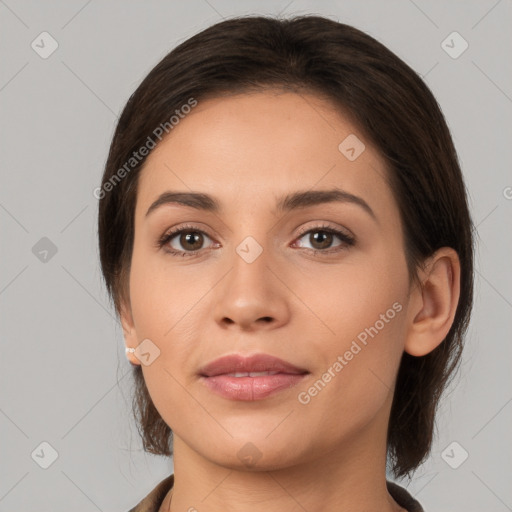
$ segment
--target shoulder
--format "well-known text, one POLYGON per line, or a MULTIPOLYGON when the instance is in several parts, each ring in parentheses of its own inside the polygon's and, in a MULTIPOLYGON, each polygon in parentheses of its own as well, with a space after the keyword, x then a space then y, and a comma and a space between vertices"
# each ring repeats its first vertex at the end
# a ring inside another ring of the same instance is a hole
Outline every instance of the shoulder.
POLYGON ((174 481, 174 474, 171 474, 156 485, 135 507, 131 508, 128 512, 158 512, 159 509, 169 490, 173 487, 174 481))
POLYGON ((405 508, 409 512, 425 512, 420 503, 404 488, 395 483, 390 481, 386 481, 387 487, 389 493, 392 497, 400 506, 405 508))

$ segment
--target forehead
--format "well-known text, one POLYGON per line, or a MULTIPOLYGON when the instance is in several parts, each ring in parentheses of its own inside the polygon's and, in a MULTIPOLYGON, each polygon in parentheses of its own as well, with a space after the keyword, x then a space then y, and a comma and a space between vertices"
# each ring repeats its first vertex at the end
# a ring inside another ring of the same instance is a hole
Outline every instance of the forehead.
POLYGON ((189 114, 185 115, 147 158, 139 179, 137 209, 147 208, 153 199, 165 190, 198 191, 214 195, 224 204, 236 202, 250 207, 254 203, 261 204, 292 190, 339 187, 353 194, 364 195, 369 202, 394 202, 386 178, 385 166, 378 152, 359 130, 333 103, 314 95, 277 91, 264 91, 199 101, 189 114))

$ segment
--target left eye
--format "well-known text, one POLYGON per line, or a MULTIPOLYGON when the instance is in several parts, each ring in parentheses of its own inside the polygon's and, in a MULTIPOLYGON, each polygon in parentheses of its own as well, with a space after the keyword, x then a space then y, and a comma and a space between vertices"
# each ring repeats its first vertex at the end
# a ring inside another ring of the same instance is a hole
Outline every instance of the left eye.
MULTIPOLYGON (((331 228, 321 228, 323 229, 315 228, 303 233, 298 240, 307 237, 307 239, 312 246, 307 248, 312 250, 325 252, 325 250, 333 248, 332 244, 334 239, 336 238, 340 239, 340 243, 333 247, 344 247, 353 245, 354 239, 345 233, 331 228)), ((301 243, 299 247, 304 247, 301 243)))

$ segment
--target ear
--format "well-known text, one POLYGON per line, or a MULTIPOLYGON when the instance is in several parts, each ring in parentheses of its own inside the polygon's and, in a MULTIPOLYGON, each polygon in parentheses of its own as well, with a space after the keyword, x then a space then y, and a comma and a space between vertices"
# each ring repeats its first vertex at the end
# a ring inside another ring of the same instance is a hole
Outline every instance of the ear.
POLYGON ((419 274, 421 285, 417 285, 411 292, 409 308, 408 331, 404 348, 407 353, 413 356, 423 356, 429 353, 444 341, 453 323, 460 295, 460 261, 455 249, 444 247, 434 253, 425 263, 419 274))
MULTIPOLYGON (((127 304, 123 301, 120 306, 120 317, 121 323, 123 330, 125 341, 126 348, 133 349, 137 348, 138 342, 135 328, 130 304, 127 304)), ((139 359, 134 355, 133 351, 126 353, 128 359, 132 365, 140 365, 139 359)))

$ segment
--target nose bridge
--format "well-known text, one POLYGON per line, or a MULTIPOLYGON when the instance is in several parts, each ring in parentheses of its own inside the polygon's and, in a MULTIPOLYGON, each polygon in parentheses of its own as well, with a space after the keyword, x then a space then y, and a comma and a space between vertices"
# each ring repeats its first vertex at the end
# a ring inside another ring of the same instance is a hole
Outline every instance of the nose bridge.
POLYGON ((267 267, 272 265, 273 260, 271 235, 266 224, 257 220, 258 214, 253 210, 248 210, 244 216, 239 217, 230 234, 232 251, 229 258, 232 269, 231 273, 238 273, 242 277, 249 280, 254 279, 258 280, 258 276, 263 276, 270 272, 267 267))
POLYGON ((255 237, 249 235, 242 239, 240 243, 235 246, 230 258, 231 269, 230 276, 230 291, 240 298, 238 299, 255 301, 264 300, 265 296, 269 294, 269 288, 274 288, 270 278, 272 274, 269 268, 271 264, 272 256, 266 242, 259 236, 260 243, 255 237))

